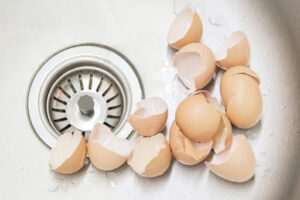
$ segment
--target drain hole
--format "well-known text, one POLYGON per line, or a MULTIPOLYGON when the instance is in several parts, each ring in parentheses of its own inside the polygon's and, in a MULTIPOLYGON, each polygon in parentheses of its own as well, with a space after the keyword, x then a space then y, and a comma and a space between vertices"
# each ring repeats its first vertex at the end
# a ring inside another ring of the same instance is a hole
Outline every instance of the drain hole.
POLYGON ((79 77, 80 87, 81 90, 84 90, 84 86, 82 80, 82 75, 80 74, 77 76, 79 77))
POLYGON ((101 77, 100 81, 97 87, 96 91, 99 92, 100 89, 103 81, 103 77, 101 77))
POLYGON ((112 101, 113 100, 118 97, 119 94, 117 92, 117 94, 105 101, 108 103, 112 101))
POLYGON ((90 74, 89 88, 89 90, 91 90, 93 82, 93 74, 90 74))
POLYGON ((64 100, 58 99, 58 98, 54 96, 53 99, 60 103, 64 105, 67 105, 67 102, 63 101, 64 100))
POLYGON ((110 85, 105 91, 102 95, 104 98, 106 95, 110 90, 112 86, 112 84, 110 84, 110 85))
POLYGON ((70 86, 74 94, 78 93, 77 92, 73 84, 69 78, 68 80, 69 86, 70 86))
POLYGON ((71 97, 60 85, 59 87, 60 91, 68 98, 72 98, 71 97))
POLYGON ((65 113, 67 111, 65 109, 61 109, 51 108, 52 111, 56 112, 65 113))
POLYGON ((108 107, 108 110, 112 110, 122 107, 122 105, 116 105, 118 106, 114 106, 108 107))
POLYGON ((68 118, 65 117, 61 118, 53 120, 55 122, 60 122, 68 120, 66 119, 68 118))
POLYGON ((122 116, 120 116, 108 115, 107 118, 118 119, 122 116))
POLYGON ((116 128, 110 124, 106 122, 103 123, 103 124, 111 128, 112 129, 116 128))
POLYGON ((69 124, 65 126, 65 127, 60 130, 60 132, 63 132, 71 127, 71 125, 69 124))

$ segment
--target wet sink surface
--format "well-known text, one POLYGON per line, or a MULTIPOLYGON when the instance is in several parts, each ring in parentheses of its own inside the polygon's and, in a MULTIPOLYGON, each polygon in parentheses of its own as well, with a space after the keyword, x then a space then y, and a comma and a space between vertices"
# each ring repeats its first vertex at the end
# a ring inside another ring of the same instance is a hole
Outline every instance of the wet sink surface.
MULTIPOLYGON (((175 161, 164 176, 152 179, 139 178, 126 165, 115 171, 106 173, 95 169, 89 165, 74 175, 66 176, 53 173, 48 168, 49 149, 37 138, 27 119, 26 112, 26 98, 28 86, 34 73, 45 59, 58 50, 71 45, 88 42, 99 43, 113 47, 128 57, 136 67, 143 80, 146 96, 160 95, 167 101, 170 113, 167 126, 167 131, 174 118, 175 107, 187 94, 181 83, 176 78, 171 63, 171 58, 174 51, 168 48, 166 41, 168 29, 177 12, 192 1, 143 1, 133 0, 125 2, 120 0, 94 1, 29 1, 0 1, 0 77, 2 96, 0 100, 0 125, 3 137, 0 141, 0 153, 2 160, 0 168, 0 189, 1 199, 51 199, 55 198, 68 199, 97 198, 124 199, 193 199, 197 198, 212 199, 285 199, 292 188, 299 161, 300 127, 299 103, 300 93, 299 68, 297 64, 296 48, 284 21, 277 14, 277 8, 266 1, 242 1, 234 0, 223 2, 208 0, 193 3, 197 6, 204 25, 204 33, 202 41, 215 50, 227 34, 235 30, 242 30, 248 35, 252 52, 250 66, 262 79, 261 89, 263 94, 264 106, 262 119, 254 128, 247 130, 235 130, 234 133, 246 134, 253 146, 258 163, 255 178, 245 184, 234 184, 220 179, 206 169, 203 164, 187 168, 175 161), (209 23, 209 18, 217 14, 225 16, 221 27, 209 23)), ((218 83, 223 72, 219 71, 215 79, 208 87, 218 98, 218 83)))

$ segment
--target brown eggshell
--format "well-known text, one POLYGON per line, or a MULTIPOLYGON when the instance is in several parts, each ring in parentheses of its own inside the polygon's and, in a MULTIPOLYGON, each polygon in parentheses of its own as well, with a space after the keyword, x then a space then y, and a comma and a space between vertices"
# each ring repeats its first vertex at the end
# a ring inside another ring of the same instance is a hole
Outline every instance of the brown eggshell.
POLYGON ((254 154, 251 146, 243 135, 235 135, 233 139, 232 143, 229 149, 219 154, 214 155, 213 159, 209 162, 205 162, 206 166, 213 172, 217 175, 227 180, 234 182, 244 182, 250 179, 254 175, 256 163, 254 154))
POLYGON ((201 20, 199 16, 195 10, 191 8, 187 8, 182 10, 178 16, 176 17, 171 26, 168 35, 168 44, 172 47, 176 49, 179 49, 188 44, 201 41, 200 40, 202 35, 202 24, 201 20))
POLYGON ((168 109, 167 105, 161 98, 157 97, 151 97, 137 103, 137 109, 133 114, 128 117, 128 122, 130 123, 134 130, 144 136, 152 136, 155 134, 159 133, 165 126, 167 120, 168 114, 168 109))
POLYGON ((233 136, 232 135, 232 128, 231 123, 227 117, 227 116, 222 113, 220 113, 221 117, 221 119, 218 132, 214 135, 213 140, 213 148, 215 153, 220 153, 226 150, 230 145, 232 141, 233 136))
POLYGON ((60 136, 57 140, 57 142, 55 146, 51 149, 51 153, 49 163, 50 168, 55 171, 59 173, 66 174, 71 174, 75 172, 80 170, 85 164, 86 159, 87 155, 87 150, 85 141, 82 135, 79 131, 75 131, 74 134, 68 133, 66 133, 60 136))
POLYGON ((239 66, 228 69, 225 73, 221 81, 220 90, 223 101, 226 108, 226 115, 234 125, 240 128, 249 128, 255 125, 259 121, 262 111, 263 102, 259 86, 259 79, 256 74, 256 73, 247 67, 239 66))
POLYGON ((200 93, 195 95, 190 96, 181 102, 177 108, 175 118, 176 123, 185 136, 195 141, 205 143, 209 142, 212 138, 217 132, 219 127, 220 119, 221 118, 219 113, 216 109, 213 104, 208 101, 207 100, 204 94, 200 93))
POLYGON ((154 177, 162 175, 168 168, 171 162, 171 153, 169 145, 166 139, 163 134, 160 133, 150 137, 144 137, 142 136, 137 139, 137 143, 129 158, 127 162, 138 175, 146 177, 154 177))
POLYGON ((115 135, 111 132, 109 128, 102 124, 98 123, 94 127, 89 136, 88 143, 88 151, 89 157, 94 166, 101 170, 108 171, 113 170, 119 167, 124 164, 129 156, 132 149, 131 145, 129 143, 126 139, 120 138, 115 135))
POLYGON ((199 163, 205 159, 209 154, 212 146, 212 141, 205 143, 194 142, 189 139, 186 137, 184 135, 174 121, 171 127, 169 137, 170 145, 172 152, 172 153, 176 159, 177 160, 181 163, 187 165, 194 165, 199 163))
POLYGON ((214 55, 210 48, 203 44, 199 43, 192 43, 180 49, 174 56, 173 61, 173 65, 178 69, 177 74, 178 76, 186 87, 193 91, 201 89, 207 85, 210 81, 214 75, 216 66, 215 59, 214 55))
POLYGON ((222 46, 217 50, 215 54, 217 63, 217 65, 223 69, 228 69, 232 67, 241 65, 245 66, 248 64, 250 56, 250 48, 248 40, 246 36, 243 32, 239 31, 232 33, 224 42, 222 46))

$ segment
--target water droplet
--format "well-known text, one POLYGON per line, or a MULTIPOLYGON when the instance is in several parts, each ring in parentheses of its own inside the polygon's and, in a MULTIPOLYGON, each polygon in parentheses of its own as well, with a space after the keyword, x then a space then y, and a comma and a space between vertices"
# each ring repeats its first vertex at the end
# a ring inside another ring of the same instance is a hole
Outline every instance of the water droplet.
POLYGON ((269 170, 269 168, 265 166, 264 168, 263 166, 263 171, 266 172, 270 171, 269 170))
POLYGON ((273 129, 272 131, 271 129, 268 133, 269 136, 272 136, 274 133, 273 129))
POLYGON ((223 14, 218 14, 210 16, 208 20, 211 25, 222 26, 224 26, 222 25, 226 22, 225 21, 223 14))
POLYGON ((56 184, 51 184, 53 185, 50 185, 45 189, 49 192, 56 192, 59 188, 60 187, 56 184))
POLYGON ((25 169, 25 166, 20 166, 18 169, 18 171, 21 171, 25 169))
POLYGON ((117 184, 112 181, 111 182, 111 186, 115 188, 117 187, 117 184))
POLYGON ((283 110, 287 109, 286 108, 286 105, 282 105, 281 108, 283 110))
POLYGON ((267 152, 263 149, 262 149, 258 152, 262 155, 265 155, 266 153, 267 152))

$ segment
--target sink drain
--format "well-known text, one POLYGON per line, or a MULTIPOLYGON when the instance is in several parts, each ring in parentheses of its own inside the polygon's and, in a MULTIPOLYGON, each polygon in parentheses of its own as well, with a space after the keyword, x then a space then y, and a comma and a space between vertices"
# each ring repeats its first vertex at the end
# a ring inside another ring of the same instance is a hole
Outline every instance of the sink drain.
POLYGON ((134 67, 126 57, 117 51, 109 47, 97 44, 82 44, 70 47, 56 53, 44 62, 35 75, 30 85, 27 102, 28 115, 33 128, 42 141, 49 146, 53 147, 58 136, 66 132, 71 132, 75 130, 81 131, 86 138, 95 123, 100 122, 111 128, 114 133, 123 138, 128 138, 133 132, 132 128, 127 122, 127 117, 135 108, 136 103, 144 97, 143 87, 138 74, 134 67))

